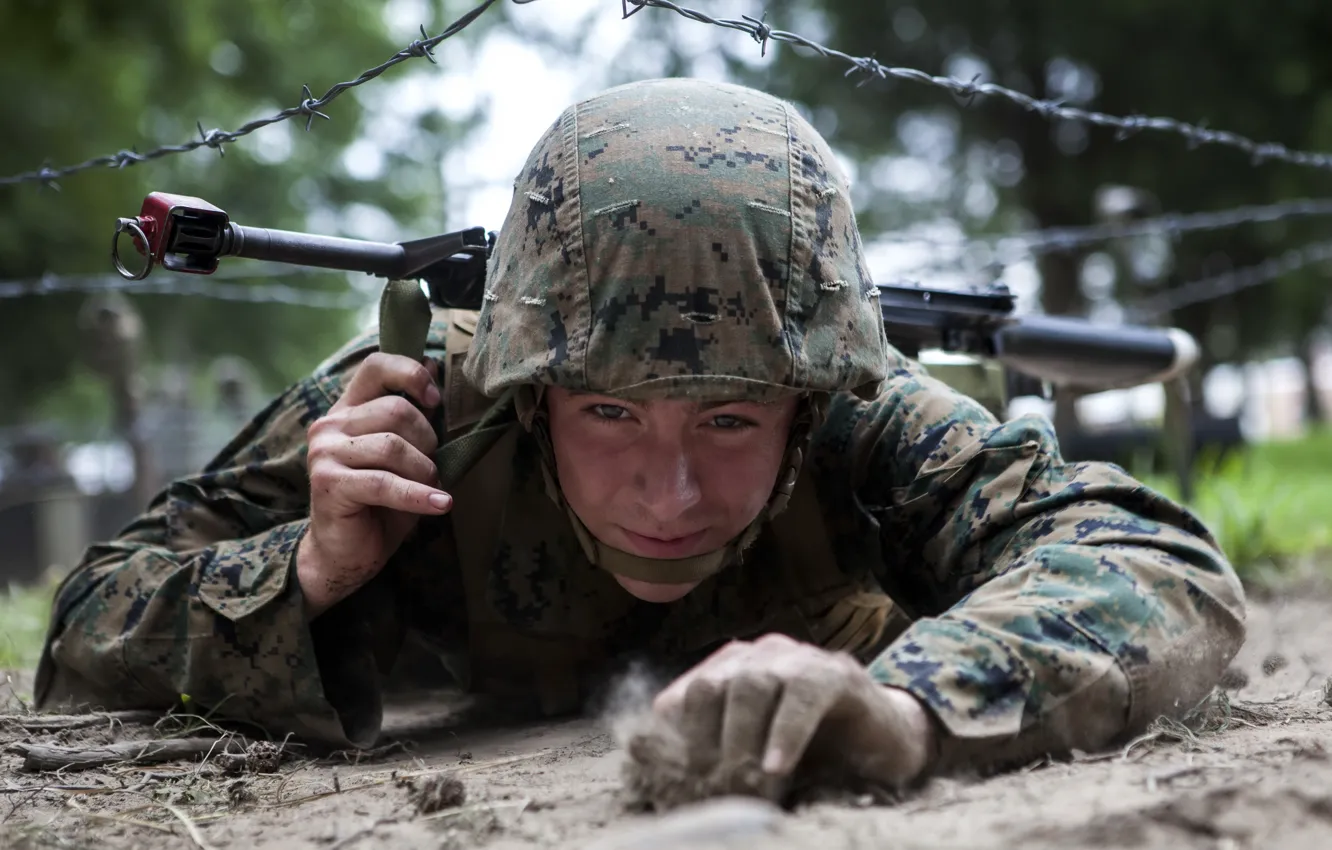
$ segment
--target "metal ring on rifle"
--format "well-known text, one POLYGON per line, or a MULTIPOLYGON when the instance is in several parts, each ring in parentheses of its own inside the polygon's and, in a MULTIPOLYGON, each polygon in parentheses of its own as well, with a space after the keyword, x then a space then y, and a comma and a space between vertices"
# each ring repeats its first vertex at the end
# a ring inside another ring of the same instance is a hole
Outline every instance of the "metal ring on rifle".
POLYGON ((154 259, 150 242, 136 220, 132 218, 118 218, 113 236, 112 251, 113 263, 118 273, 124 278, 130 280, 141 280, 147 277, 151 271, 154 259), (120 235, 128 231, 134 237, 141 241, 145 249, 147 261, 142 271, 138 274, 129 271, 121 261, 118 248, 120 235))

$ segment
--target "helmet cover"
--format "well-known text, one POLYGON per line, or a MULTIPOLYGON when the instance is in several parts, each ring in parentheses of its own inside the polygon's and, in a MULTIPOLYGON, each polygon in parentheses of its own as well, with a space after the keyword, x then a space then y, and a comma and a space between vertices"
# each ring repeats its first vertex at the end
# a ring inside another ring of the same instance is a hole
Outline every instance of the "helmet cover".
POLYGON ((612 88, 567 108, 537 142, 515 184, 513 199, 489 262, 485 300, 465 367, 467 379, 488 397, 520 385, 552 385, 626 398, 654 396, 767 399, 793 393, 850 391, 871 398, 888 371, 889 353, 875 288, 868 272, 845 178, 827 142, 787 103, 750 87, 671 77, 612 88))

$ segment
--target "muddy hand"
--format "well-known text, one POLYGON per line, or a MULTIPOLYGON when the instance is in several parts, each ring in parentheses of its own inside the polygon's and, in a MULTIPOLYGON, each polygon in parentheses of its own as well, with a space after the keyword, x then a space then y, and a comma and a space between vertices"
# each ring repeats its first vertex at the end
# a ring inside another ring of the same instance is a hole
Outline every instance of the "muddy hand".
POLYGON ((704 774, 749 762, 777 780, 789 778, 806 755, 816 756, 821 764, 893 788, 901 787, 923 773, 934 747, 932 725, 920 703, 907 692, 877 684, 859 662, 844 653, 833 653, 777 634, 728 644, 668 686, 654 699, 653 710, 676 730, 686 742, 690 773, 704 774))
POLYGON ((422 410, 436 407, 440 401, 434 361, 417 362, 408 357, 377 352, 367 357, 329 412, 309 426, 307 464, 310 483, 310 526, 297 551, 297 574, 310 617, 317 616, 374 577, 423 515, 440 515, 452 508, 451 496, 440 489, 436 467, 431 457, 438 443, 435 432, 422 410))

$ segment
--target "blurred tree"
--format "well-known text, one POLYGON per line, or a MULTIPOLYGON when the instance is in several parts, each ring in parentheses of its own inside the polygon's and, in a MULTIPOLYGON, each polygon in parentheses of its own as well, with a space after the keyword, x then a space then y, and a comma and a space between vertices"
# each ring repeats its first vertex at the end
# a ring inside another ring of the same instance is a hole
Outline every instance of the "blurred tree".
MULTIPOLYGON (((125 6, 83 1, 0 0, 0 55, 4 56, 6 86, 0 87, 0 109, 6 117, 0 174, 14 174, 47 164, 61 166, 130 147, 142 151, 199 137, 197 127, 231 129, 299 102, 304 84, 316 95, 389 59, 410 40, 389 36, 383 4, 372 0, 237 0, 227 4, 151 1, 125 6)), ((407 74, 439 72, 420 58, 340 95, 305 132, 303 117, 269 126, 226 146, 224 156, 206 148, 120 169, 103 168, 64 178, 56 191, 34 183, 0 188, 0 279, 111 272, 109 245, 115 218, 135 214, 150 190, 200 196, 247 224, 398 241, 439 231, 443 202, 438 163, 443 149, 467 130, 475 116, 451 122, 428 105, 395 104, 383 92, 407 74)), ((203 365, 215 355, 237 353, 253 362, 269 389, 306 371, 355 329, 355 312, 160 295, 134 295, 135 308, 143 315, 147 360, 203 365)), ((83 294, 46 294, 0 302, 0 425, 20 421, 42 411, 75 409, 85 415, 100 403, 79 360, 81 343, 76 319, 83 294)), ((420 4, 421 23, 432 34, 474 3, 469 0, 420 4)), ((311 275, 286 283, 320 289, 347 289, 344 275, 311 275)), ((449 63, 450 42, 435 48, 441 66, 449 63)))
MULTIPOLYGON (((873 56, 885 64, 998 83, 1040 97, 1117 115, 1167 116, 1305 150, 1332 150, 1332 6, 1318 0, 1290 0, 1275 7, 1236 0, 1093 0, 1057 4, 1047 0, 834 2, 830 0, 772 0, 763 5, 768 25, 804 35, 854 56, 873 56)), ((858 171, 857 203, 865 236, 938 218, 954 220, 969 234, 1088 224, 1111 217, 1211 210, 1326 194, 1332 173, 1274 162, 1252 163, 1241 151, 1217 146, 1191 147, 1182 137, 1149 131, 1120 141, 1113 130, 1045 118, 1000 98, 961 99, 940 88, 907 81, 871 79, 812 51, 773 42, 766 46, 771 62, 757 62, 758 47, 740 33, 717 30, 730 39, 728 69, 733 78, 799 102, 858 171)), ((1098 313, 1114 319, 1120 306, 1185 281, 1252 264, 1332 235, 1329 218, 1311 218, 1111 246, 1045 255, 1039 262, 1043 307, 1048 313, 1098 313)), ((1159 320, 1184 327, 1203 342, 1208 362, 1299 351, 1310 330, 1327 321, 1326 269, 1309 268, 1271 284, 1177 311, 1159 320)), ((650 9, 673 50, 675 73, 691 73, 710 59, 695 48, 716 36, 665 9, 650 9)), ((704 10, 727 18, 760 11, 731 4, 704 10)), ((967 256, 978 271, 988 259, 982 252, 967 256)))

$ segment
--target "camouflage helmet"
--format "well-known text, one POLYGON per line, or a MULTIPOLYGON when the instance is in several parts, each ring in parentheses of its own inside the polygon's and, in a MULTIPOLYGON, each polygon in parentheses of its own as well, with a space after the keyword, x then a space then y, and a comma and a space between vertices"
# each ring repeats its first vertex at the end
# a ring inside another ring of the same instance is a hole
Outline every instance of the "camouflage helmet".
POLYGON ((752 88, 673 77, 637 82, 608 90, 567 108, 535 145, 519 177, 487 271, 485 300, 466 365, 466 378, 488 397, 523 384, 553 385, 614 396, 675 395, 763 399, 794 392, 874 394, 888 367, 887 341, 844 178, 826 141, 789 104, 752 88))
POLYGON ((830 394, 847 391, 872 399, 890 368, 890 356, 875 287, 868 273, 846 181, 828 144, 790 104, 758 91, 730 84, 673 78, 644 81, 614 88, 569 107, 539 139, 515 183, 513 198, 488 265, 485 298, 464 368, 466 380, 488 397, 512 391, 521 421, 538 437, 549 496, 563 507, 590 561, 614 573, 653 583, 701 581, 741 556, 767 520, 786 508, 812 431, 830 394), (802 396, 776 486, 764 510, 722 550, 684 559, 650 559, 615 549, 594 538, 561 495, 542 397, 548 385, 622 398, 675 397, 764 400, 795 394, 802 396))

